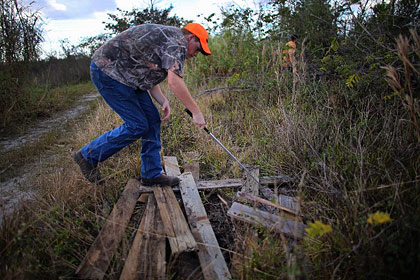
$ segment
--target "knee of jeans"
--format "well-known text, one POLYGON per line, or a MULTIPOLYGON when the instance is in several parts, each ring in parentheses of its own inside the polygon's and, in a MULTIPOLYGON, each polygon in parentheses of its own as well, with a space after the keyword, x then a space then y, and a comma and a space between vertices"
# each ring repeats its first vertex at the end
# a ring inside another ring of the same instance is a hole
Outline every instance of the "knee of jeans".
POLYGON ((143 123, 141 124, 127 124, 127 129, 134 137, 139 138, 146 132, 149 130, 149 126, 147 123, 143 123))

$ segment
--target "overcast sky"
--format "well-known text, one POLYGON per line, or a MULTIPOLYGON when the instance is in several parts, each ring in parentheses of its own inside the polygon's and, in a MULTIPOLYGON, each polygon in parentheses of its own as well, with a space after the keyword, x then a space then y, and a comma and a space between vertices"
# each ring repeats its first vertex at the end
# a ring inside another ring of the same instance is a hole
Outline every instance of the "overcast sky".
MULTIPOLYGON (((60 40, 67 39, 73 44, 77 44, 82 38, 97 35, 104 32, 104 21, 108 21, 107 13, 115 13, 117 8, 130 11, 134 8, 142 9, 149 6, 150 1, 142 0, 39 0, 35 0, 31 7, 40 11, 46 23, 44 27, 44 35, 45 41, 42 46, 46 53, 51 53, 52 50, 60 51, 60 40)), ((192 20, 202 24, 202 20, 196 16, 200 14, 207 16, 214 12, 219 14, 220 8, 234 2, 242 7, 253 6, 256 0, 162 0, 160 1, 155 1, 155 6, 161 9, 168 8, 172 3, 173 7, 171 15, 176 15, 185 19, 192 20)), ((32 0, 25 0, 26 4, 32 0)))

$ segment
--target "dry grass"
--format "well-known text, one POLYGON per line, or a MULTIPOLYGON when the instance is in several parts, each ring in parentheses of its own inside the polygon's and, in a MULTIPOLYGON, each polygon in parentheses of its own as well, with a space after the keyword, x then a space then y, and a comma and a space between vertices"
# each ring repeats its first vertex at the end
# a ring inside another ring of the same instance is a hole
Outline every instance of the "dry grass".
POLYGON ((419 120, 420 110, 418 93, 415 93, 413 87, 412 77, 420 77, 420 71, 415 63, 410 60, 412 53, 420 57, 420 38, 415 30, 411 30, 412 39, 413 43, 411 45, 409 39, 400 35, 397 39, 397 51, 400 61, 402 61, 404 69, 403 73, 405 82, 402 84, 399 74, 396 68, 392 66, 387 66, 383 68, 386 70, 386 79, 391 88, 393 89, 396 95, 400 96, 404 105, 410 113, 412 122, 419 142, 420 142, 420 133, 419 120))

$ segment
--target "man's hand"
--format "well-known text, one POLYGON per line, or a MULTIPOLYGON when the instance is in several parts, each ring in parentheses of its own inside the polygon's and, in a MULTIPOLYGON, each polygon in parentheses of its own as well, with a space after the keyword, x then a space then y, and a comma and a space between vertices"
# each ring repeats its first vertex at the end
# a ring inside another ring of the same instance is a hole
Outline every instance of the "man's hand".
POLYGON ((163 104, 161 106, 163 107, 161 108, 164 114, 163 118, 160 119, 163 121, 164 121, 168 120, 170 116, 171 110, 168 100, 165 100, 163 104))
POLYGON ((206 125, 203 114, 201 112, 197 112, 199 113, 193 114, 193 123, 199 127, 199 128, 203 129, 205 126, 206 125))
POLYGON ((159 86, 160 85, 156 85, 149 91, 151 95, 160 105, 164 115, 162 119, 161 117, 162 122, 168 120, 170 116, 171 110, 168 99, 164 96, 159 86))

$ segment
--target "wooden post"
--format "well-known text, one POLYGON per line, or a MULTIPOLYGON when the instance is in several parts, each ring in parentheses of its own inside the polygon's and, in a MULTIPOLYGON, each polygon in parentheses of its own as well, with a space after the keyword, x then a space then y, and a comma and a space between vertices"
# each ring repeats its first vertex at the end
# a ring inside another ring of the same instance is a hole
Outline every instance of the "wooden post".
POLYGON ((255 178, 258 179, 259 177, 259 169, 256 167, 251 167, 253 166, 249 167, 248 168, 248 169, 253 176, 254 178, 252 178, 249 174, 245 172, 244 175, 244 184, 241 191, 244 192, 249 193, 253 195, 258 196, 259 192, 259 186, 257 182, 253 179, 255 178))
POLYGON ((259 178, 262 185, 270 185, 276 187, 280 186, 280 185, 289 183, 293 181, 293 180, 290 176, 284 175, 278 175, 276 176, 263 176, 259 178))

